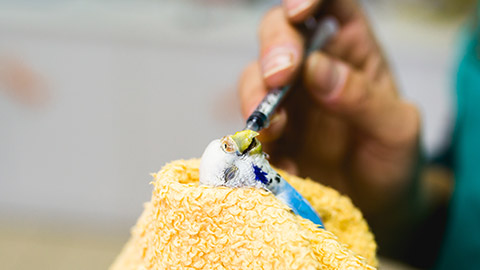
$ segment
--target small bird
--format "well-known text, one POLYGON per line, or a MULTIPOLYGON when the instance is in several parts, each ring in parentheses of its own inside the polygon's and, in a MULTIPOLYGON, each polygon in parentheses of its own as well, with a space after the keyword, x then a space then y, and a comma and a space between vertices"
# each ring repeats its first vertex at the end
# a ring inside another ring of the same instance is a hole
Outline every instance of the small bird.
POLYGON ((309 202, 272 168, 267 159, 267 154, 263 153, 261 144, 256 138, 259 133, 247 129, 211 142, 207 147, 202 155, 200 167, 200 184, 211 186, 224 186, 233 188, 248 187, 262 188, 271 192, 278 198, 292 209, 294 213, 308 219, 322 228, 324 228, 322 221, 309 202))

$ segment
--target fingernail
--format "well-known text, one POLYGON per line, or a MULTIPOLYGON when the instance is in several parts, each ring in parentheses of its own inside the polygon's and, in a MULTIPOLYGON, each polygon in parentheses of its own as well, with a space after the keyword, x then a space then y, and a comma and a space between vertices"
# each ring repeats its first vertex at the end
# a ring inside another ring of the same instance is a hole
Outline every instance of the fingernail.
POLYGON ((344 86, 349 70, 347 66, 342 63, 329 59, 325 57, 319 57, 316 64, 315 69, 315 73, 313 77, 313 82, 315 87, 316 93, 322 99, 326 101, 331 100, 338 96, 344 86))
POLYGON ((264 78, 267 78, 284 70, 286 70, 292 67, 294 63, 294 58, 295 52, 293 48, 284 46, 282 47, 276 47, 270 50, 262 59, 262 69, 264 78))
POLYGON ((297 15, 307 9, 313 5, 313 0, 285 0, 285 6, 287 10, 287 13, 289 17, 293 17, 297 15))
POLYGON ((335 62, 331 65, 333 66, 332 71, 332 75, 329 81, 329 83, 327 83, 329 91, 326 92, 323 99, 327 101, 336 98, 344 87, 348 74, 349 70, 347 66, 343 64, 338 62, 335 62))

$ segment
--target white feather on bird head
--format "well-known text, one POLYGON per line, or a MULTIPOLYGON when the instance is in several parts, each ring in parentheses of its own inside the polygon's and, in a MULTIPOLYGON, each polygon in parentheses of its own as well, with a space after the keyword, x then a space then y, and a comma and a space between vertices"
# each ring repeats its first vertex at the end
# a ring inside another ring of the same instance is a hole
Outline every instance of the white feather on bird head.
POLYGON ((251 166, 260 161, 265 160, 265 155, 262 151, 261 143, 255 138, 259 133, 249 130, 244 130, 232 135, 226 136, 221 139, 216 139, 209 144, 203 153, 200 166, 200 184, 212 186, 243 187, 251 187, 264 188, 265 185, 256 180, 255 173, 251 166))

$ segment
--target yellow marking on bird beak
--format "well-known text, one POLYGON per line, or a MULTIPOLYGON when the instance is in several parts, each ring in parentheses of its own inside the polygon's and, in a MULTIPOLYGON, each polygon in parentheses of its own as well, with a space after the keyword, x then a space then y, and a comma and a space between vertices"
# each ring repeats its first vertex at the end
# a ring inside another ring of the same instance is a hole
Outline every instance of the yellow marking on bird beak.
POLYGON ((256 145, 250 149, 249 148, 249 153, 261 153, 262 149, 261 145, 259 141, 254 138, 259 135, 259 133, 251 130, 244 130, 238 132, 231 136, 232 139, 235 143, 237 147, 239 152, 243 154, 251 145, 253 140, 255 140, 256 145))

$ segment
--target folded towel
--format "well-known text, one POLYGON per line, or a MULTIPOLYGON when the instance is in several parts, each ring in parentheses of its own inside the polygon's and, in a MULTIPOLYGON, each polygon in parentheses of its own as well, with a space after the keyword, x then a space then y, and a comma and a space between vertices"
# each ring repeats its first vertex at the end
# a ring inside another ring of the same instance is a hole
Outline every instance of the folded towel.
POLYGON ((145 210, 132 230, 132 235, 111 267, 110 270, 137 269, 309 269, 373 269, 377 265, 375 240, 360 212, 353 206, 349 198, 341 195, 335 190, 321 185, 309 179, 302 179, 279 170, 280 174, 306 198, 319 213, 324 223, 326 230, 321 229, 311 222, 292 213, 288 207, 267 191, 254 188, 236 188, 198 186, 199 160, 179 160, 165 165, 160 172, 154 175, 154 188, 151 201, 145 204, 145 210))

